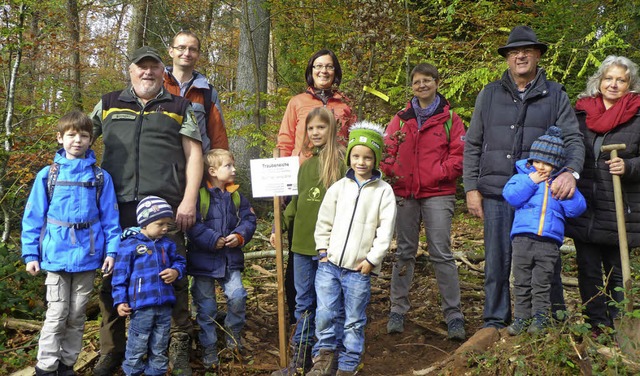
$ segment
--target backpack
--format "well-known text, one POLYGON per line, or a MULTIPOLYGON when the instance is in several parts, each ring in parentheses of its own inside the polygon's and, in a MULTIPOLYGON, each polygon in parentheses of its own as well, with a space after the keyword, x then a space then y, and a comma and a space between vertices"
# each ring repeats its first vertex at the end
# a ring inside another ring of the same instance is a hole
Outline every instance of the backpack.
POLYGON ((67 181, 58 181, 59 169, 61 165, 55 162, 50 165, 47 181, 47 191, 49 203, 51 202, 54 191, 56 185, 69 186, 96 187, 96 202, 99 208, 99 202, 104 184, 104 174, 102 169, 96 165, 92 165, 95 178, 95 180, 87 182, 67 181))
MULTIPOLYGON (((205 187, 201 187, 199 190, 200 207, 201 219, 203 223, 208 212, 210 205, 210 195, 208 191, 205 187)), ((240 205, 240 195, 238 191, 233 191, 231 195, 232 200, 236 208, 236 215, 239 221, 240 219, 239 211, 240 205)))
MULTIPOLYGON (((204 90, 203 97, 204 95, 204 100, 205 116, 207 127, 208 125, 211 112, 211 104, 213 100, 212 96, 213 90, 214 90, 212 85, 208 83, 208 89, 204 90)), ((215 101, 214 104, 215 106, 215 101)))

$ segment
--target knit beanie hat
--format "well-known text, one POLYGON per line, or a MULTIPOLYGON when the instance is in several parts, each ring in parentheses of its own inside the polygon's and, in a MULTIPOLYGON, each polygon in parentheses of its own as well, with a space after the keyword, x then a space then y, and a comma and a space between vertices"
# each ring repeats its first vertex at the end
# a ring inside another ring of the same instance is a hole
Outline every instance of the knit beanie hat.
POLYGON ((384 128, 380 125, 367 121, 359 121, 349 128, 349 138, 346 155, 346 165, 350 167, 350 153, 352 148, 357 145, 364 145, 371 149, 375 155, 375 163, 374 168, 378 170, 382 155, 384 128))
POLYGON ((170 205, 162 198, 155 196, 148 196, 141 200, 137 206, 136 215, 137 213, 137 221, 140 227, 144 228, 147 225, 162 218, 173 218, 173 211, 170 205))
POLYGON ((562 130, 553 124, 547 130, 546 134, 539 137, 532 145, 529 154, 528 162, 531 163, 535 160, 541 161, 550 164, 557 170, 561 169, 564 165, 565 154, 564 151, 564 143, 562 137, 562 130))

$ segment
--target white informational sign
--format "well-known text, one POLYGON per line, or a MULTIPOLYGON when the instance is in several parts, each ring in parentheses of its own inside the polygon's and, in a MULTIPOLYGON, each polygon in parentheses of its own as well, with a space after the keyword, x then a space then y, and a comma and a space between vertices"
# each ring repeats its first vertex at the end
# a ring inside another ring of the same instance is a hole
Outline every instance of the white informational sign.
POLYGON ((250 169, 252 189, 253 198, 280 196, 289 196, 298 194, 297 180, 299 165, 299 157, 298 156, 288 157, 250 160, 250 169))

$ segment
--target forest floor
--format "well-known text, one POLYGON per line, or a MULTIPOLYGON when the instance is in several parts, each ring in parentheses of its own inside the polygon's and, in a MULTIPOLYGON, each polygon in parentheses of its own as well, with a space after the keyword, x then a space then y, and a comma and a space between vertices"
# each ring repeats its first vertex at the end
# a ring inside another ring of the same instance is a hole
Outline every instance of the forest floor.
MULTIPOLYGON (((358 375, 378 376, 399 375, 439 375, 566 374, 629 374, 624 366, 611 373, 596 361, 592 364, 588 356, 594 352, 584 347, 595 342, 585 341, 576 333, 584 330, 584 324, 578 324, 542 339, 510 337, 504 331, 492 333, 484 332, 464 343, 447 340, 447 329, 441 312, 438 290, 434 274, 426 253, 426 244, 421 242, 410 298, 412 307, 406 317, 404 333, 388 335, 386 329, 389 310, 389 291, 391 270, 394 254, 393 248, 385 259, 381 275, 372 280, 372 294, 367 313, 366 339, 363 366, 358 375)), ((248 261, 245 279, 249 294, 246 329, 243 334, 243 341, 252 358, 242 363, 233 360, 222 363, 217 375, 269 375, 278 368, 278 326, 276 273, 275 258, 248 261)), ((452 234, 452 248, 457 255, 461 283, 462 307, 466 322, 467 339, 482 328, 483 290, 482 223, 457 209, 452 234)), ((95 317, 87 323, 84 352, 90 360, 77 374, 91 376, 91 369, 97 358, 99 321, 95 317)), ((565 286, 565 294, 569 311, 577 311, 579 300, 577 287, 565 286)), ((573 276, 575 259, 570 257, 563 262, 563 278, 573 276)), ((216 375, 203 369, 199 359, 192 357, 194 376, 216 375)), ((38 333, 16 331, 16 337, 34 336, 38 333)), ((253 248, 265 249, 267 244, 253 248)), ((221 311, 226 307, 221 303, 221 311)))

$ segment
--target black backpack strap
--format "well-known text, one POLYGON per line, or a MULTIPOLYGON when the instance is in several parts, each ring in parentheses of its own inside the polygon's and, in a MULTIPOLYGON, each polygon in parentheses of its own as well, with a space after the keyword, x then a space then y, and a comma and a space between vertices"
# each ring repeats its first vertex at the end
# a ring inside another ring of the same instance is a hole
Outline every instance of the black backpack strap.
POLYGON ((211 111, 212 98, 212 94, 213 88, 211 84, 208 84, 208 89, 204 90, 203 94, 204 100, 205 116, 207 128, 209 122, 211 111))

